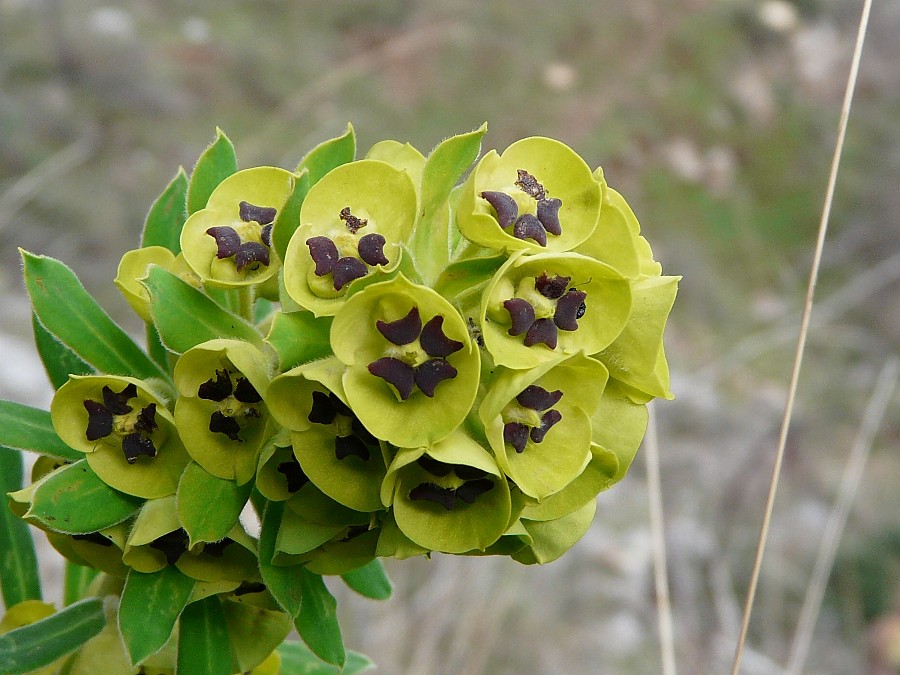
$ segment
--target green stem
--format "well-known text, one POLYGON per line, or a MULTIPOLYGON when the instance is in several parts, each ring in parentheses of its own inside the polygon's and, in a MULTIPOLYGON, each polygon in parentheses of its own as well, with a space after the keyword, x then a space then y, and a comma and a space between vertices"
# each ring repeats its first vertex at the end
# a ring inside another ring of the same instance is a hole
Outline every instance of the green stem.
POLYGON ((238 289, 239 307, 239 315, 252 324, 254 320, 253 312, 254 296, 255 287, 247 285, 249 286, 243 286, 238 289))

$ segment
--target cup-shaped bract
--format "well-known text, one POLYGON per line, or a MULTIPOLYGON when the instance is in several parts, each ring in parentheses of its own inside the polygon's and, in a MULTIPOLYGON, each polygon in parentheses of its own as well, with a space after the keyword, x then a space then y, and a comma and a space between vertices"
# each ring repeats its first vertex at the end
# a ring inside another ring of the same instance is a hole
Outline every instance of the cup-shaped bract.
POLYGON ((281 265, 271 241, 272 227, 278 214, 293 191, 294 175, 284 169, 263 166, 242 170, 226 178, 213 191, 205 207, 191 215, 186 221, 181 234, 181 248, 188 263, 204 284, 216 287, 232 288, 261 283, 276 275, 281 265))
POLYGON ((456 215, 458 227, 467 239, 486 248, 509 252, 525 250, 531 253, 569 251, 588 238, 594 230, 600 216, 605 184, 596 178, 584 160, 562 142, 542 137, 531 137, 513 143, 501 155, 492 150, 482 158, 463 186, 456 215))
POLYGON ((394 270, 400 262, 401 246, 410 237, 418 209, 416 188, 407 172, 380 160, 364 159, 339 166, 328 173, 312 187, 303 202, 300 213, 300 225, 290 240, 285 256, 284 283, 286 291, 295 302, 319 316, 333 316, 338 312, 353 281, 369 275, 394 270))
POLYGON ((151 322, 150 309, 150 295, 146 288, 139 281, 147 276, 148 267, 153 264, 168 269, 175 265, 176 255, 166 248, 161 246, 150 246, 128 251, 121 258, 114 282, 121 292, 133 310, 146 322, 151 322))
POLYGON ((98 375, 72 376, 56 393, 51 404, 51 416, 54 428, 62 440, 72 448, 84 453, 91 468, 105 483, 118 490, 141 498, 156 498, 174 493, 181 474, 189 459, 176 429, 175 421, 162 399, 143 381, 128 377, 98 375))
POLYGON ((347 403, 368 431, 377 438, 401 447, 418 447, 435 443, 447 437, 466 417, 475 399, 480 378, 480 357, 462 317, 448 301, 429 288, 413 284, 401 274, 391 280, 371 285, 350 297, 335 318, 331 328, 331 342, 335 355, 346 367, 342 381, 347 403))
POLYGON ((269 384, 269 364, 263 353, 249 343, 226 339, 214 339, 200 344, 184 353, 175 366, 174 379, 180 395, 175 405, 175 420, 185 440, 185 446, 192 459, 214 476, 244 484, 254 477, 258 455, 269 431, 270 414, 261 394, 269 384))
MULTIPOLYGON (((273 379, 266 394, 270 410, 277 421, 291 431, 291 442, 300 471, 324 493, 344 506, 359 511, 376 511, 382 508, 379 494, 380 486, 386 471, 383 444, 366 429, 353 410, 348 406, 341 381, 344 365, 335 357, 297 367, 273 379)), ((288 464, 279 469, 285 472, 297 470, 288 464)))
POLYGON ((514 369, 526 369, 580 351, 590 354, 599 351, 610 344, 623 330, 631 311, 631 289, 629 281, 609 265, 576 253, 549 253, 534 255, 515 254, 502 266, 488 283, 482 297, 480 321, 485 346, 497 364, 514 369))
POLYGON ((463 431, 457 430, 447 438, 428 447, 400 449, 391 463, 382 490, 383 502, 392 506, 392 512, 398 528, 413 543, 428 550, 452 553, 486 550, 508 529, 512 506, 509 485, 490 453, 463 431))
POLYGON ((597 408, 608 377, 607 369, 598 361, 579 354, 550 361, 528 370, 502 370, 495 378, 479 407, 479 415, 499 466, 524 494, 539 501, 561 491, 581 474, 591 459, 591 416, 597 408))

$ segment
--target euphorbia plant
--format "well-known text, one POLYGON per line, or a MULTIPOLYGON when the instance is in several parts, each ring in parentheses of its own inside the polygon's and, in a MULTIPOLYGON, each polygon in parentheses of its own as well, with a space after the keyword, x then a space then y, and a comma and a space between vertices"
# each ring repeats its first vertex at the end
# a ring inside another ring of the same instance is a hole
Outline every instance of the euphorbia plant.
POLYGON ((362 595, 381 600, 391 592, 380 558, 444 554, 509 556, 522 563, 547 563, 561 556, 587 531, 596 509, 595 497, 624 477, 645 432, 648 400, 671 396, 662 338, 679 278, 663 276, 628 204, 570 148, 554 139, 528 138, 477 160, 485 128, 446 139, 426 157, 410 146, 383 140, 358 160, 353 129, 312 149, 293 171, 272 167, 238 169, 232 142, 220 131, 188 177, 181 169, 150 210, 138 248, 124 254, 115 282, 146 327, 146 347, 141 347, 106 315, 62 262, 23 251, 25 283, 32 302, 36 344, 56 392, 48 412, 10 402, 0 402, 0 475, 10 503, 1 515, 0 578, 7 612, 0 627, 0 673, 259 673, 360 672, 371 662, 345 649, 324 576, 338 576, 362 595), (27 524, 39 527, 66 561, 65 609, 42 602, 27 524), (21 449, 38 454, 29 486, 21 485, 21 449), (248 532, 239 516, 252 508, 261 530, 248 532), (284 640, 295 627, 305 644, 284 640))

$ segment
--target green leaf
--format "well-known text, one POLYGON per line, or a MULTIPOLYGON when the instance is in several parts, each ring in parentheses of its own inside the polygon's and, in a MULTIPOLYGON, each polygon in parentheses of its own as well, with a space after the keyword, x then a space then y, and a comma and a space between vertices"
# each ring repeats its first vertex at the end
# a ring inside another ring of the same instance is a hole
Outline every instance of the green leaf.
POLYGON ((136 512, 143 500, 114 490, 101 480, 83 459, 56 472, 45 480, 35 489, 27 517, 34 518, 49 529, 70 534, 87 534, 109 527, 123 521, 136 512))
POLYGON ((175 176, 151 207, 146 218, 141 240, 141 247, 156 246, 163 246, 177 255, 180 251, 180 237, 182 228, 187 217, 187 206, 188 178, 183 167, 179 167, 178 171, 175 176))
POLYGON ((57 389, 68 380, 69 374, 92 374, 96 371, 45 329, 34 312, 32 312, 32 323, 36 347, 49 379, 53 387, 57 389))
POLYGON ((229 635, 233 660, 232 671, 242 673, 249 671, 265 661, 269 656, 284 640, 293 628, 291 618, 282 611, 260 607, 237 598, 236 601, 222 600, 222 606, 229 635))
POLYGON ((73 462, 83 458, 83 454, 71 448, 60 439, 53 427, 50 412, 10 401, 0 401, 0 446, 43 454, 73 462))
POLYGON ((346 660, 346 653, 336 613, 336 600, 327 589, 321 576, 302 568, 298 570, 302 592, 302 600, 300 611, 295 620, 295 626, 300 636, 317 656, 328 663, 343 666, 346 660))
POLYGON ((147 324, 146 329, 148 352, 151 357, 160 367, 169 372, 171 371, 170 353, 162 342, 157 328, 152 324, 147 324))
POLYGON ((165 645, 172 633, 179 616, 185 608, 195 584, 194 580, 184 575, 175 566, 167 566, 155 573, 145 574, 130 570, 122 593, 118 616, 119 628, 132 665, 137 666, 165 645))
MULTIPOLYGON (((25 600, 40 600, 42 596, 36 556, 32 537, 27 524, 15 517, 4 501, 0 506, 0 588, 5 606, 9 608, 25 600)), ((16 450, 0 446, 0 494, 17 491, 23 487, 23 465, 21 453, 16 450)), ((5 426, 0 422, 0 430, 5 430, 5 426)))
POLYGON ((355 675, 375 669, 375 664, 365 655, 352 651, 348 651, 346 661, 343 668, 323 662, 304 644, 300 642, 284 642, 277 648, 282 660, 281 675, 355 675))
POLYGON ((296 568, 276 566, 272 564, 277 537, 284 511, 285 506, 283 502, 273 502, 269 501, 263 510, 262 520, 259 543, 259 562, 262 579, 277 602, 292 619, 296 618, 301 611, 303 595, 303 590, 300 577, 297 573, 296 568))
POLYGON ((234 481, 215 477, 207 472, 195 462, 191 462, 186 468, 180 480, 176 494, 177 512, 179 520, 190 538, 189 546, 193 547, 197 542, 215 542, 224 539, 236 523, 252 489, 252 481, 239 485, 234 481))
POLYGON ((151 295, 151 314, 160 334, 163 344, 172 352, 183 353, 203 342, 218 338, 232 338, 246 341, 260 346, 263 338, 248 322, 224 309, 206 295, 175 275, 157 266, 151 266, 144 284, 151 295))
POLYGON ((64 591, 64 605, 70 605, 81 599, 92 581, 100 572, 96 569, 66 561, 65 568, 64 591))
POLYGON ((317 146, 306 155, 297 167, 297 173, 306 168, 309 172, 310 185, 314 184, 335 167, 354 161, 356 150, 356 143, 354 131, 352 125, 348 124, 346 132, 341 136, 327 140, 317 146))
POLYGON ((266 340, 278 353, 280 370, 285 371, 299 365, 327 357, 332 354, 330 339, 331 317, 316 318, 311 312, 301 311, 287 314, 279 312, 275 316, 269 333, 266 340))
POLYGON ((422 201, 421 210, 426 220, 440 209, 463 174, 477 158, 480 151, 482 139, 488 129, 486 123, 475 131, 450 137, 438 144, 427 158, 422 177, 422 201))
POLYGON ((74 604, 61 611, 35 623, 14 630, 0 636, 0 673, 7 675, 24 674, 50 664, 78 648, 101 631, 106 622, 102 599, 92 598, 74 604))
POLYGON ((237 171, 237 163, 234 146, 230 140, 221 129, 216 128, 216 139, 201 155, 192 172, 187 193, 187 210, 189 215, 204 208, 213 191, 223 180, 237 171))
POLYGON ((302 171, 296 177, 291 195, 279 211, 278 211, 271 235, 272 243, 280 260, 284 261, 289 241, 299 225, 299 215, 302 204, 311 186, 310 177, 308 171, 302 171))
POLYGON ((231 675, 231 653, 229 637, 221 602, 217 596, 212 596, 186 606, 180 618, 178 645, 177 672, 193 675, 231 675))
POLYGON ((72 270, 59 261, 49 257, 35 255, 20 249, 24 264, 24 279, 37 318, 46 329, 83 361, 104 373, 129 375, 143 379, 158 378, 168 381, 168 376, 108 315, 85 289, 72 270))
POLYGON ((376 559, 366 565, 341 576, 349 587, 358 593, 366 597, 377 600, 388 599, 392 593, 392 584, 386 573, 381 560, 376 559))
POLYGON ((429 285, 446 265, 450 256, 450 221, 449 195, 462 175, 472 164, 480 153, 481 141, 488 128, 485 124, 473 132, 450 137, 436 146, 427 159, 422 173, 420 216, 416 228, 408 245, 416 262, 416 267, 429 285))

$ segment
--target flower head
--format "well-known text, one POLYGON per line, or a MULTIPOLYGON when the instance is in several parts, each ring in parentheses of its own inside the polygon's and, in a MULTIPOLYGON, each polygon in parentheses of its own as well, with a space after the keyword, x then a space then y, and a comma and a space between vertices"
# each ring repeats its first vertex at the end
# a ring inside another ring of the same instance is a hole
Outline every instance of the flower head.
POLYGON ((152 498, 174 493, 181 473, 189 460, 175 427, 175 420, 160 397, 143 382, 132 378, 100 375, 74 376, 56 392, 51 407, 52 420, 57 433, 71 447, 86 454, 91 469, 111 487, 139 497, 152 498))
POLYGON ((485 247, 498 250, 540 252, 570 250, 589 237, 597 224, 600 214, 604 184, 596 179, 585 162, 567 146, 550 138, 532 137, 515 142, 501 154, 491 151, 482 158, 464 185, 457 213, 458 228, 466 238, 485 247))
POLYGON ((529 368, 560 356, 577 352, 594 353, 612 342, 624 327, 631 309, 630 283, 609 265, 575 253, 548 254, 514 255, 497 272, 488 284, 483 295, 481 310, 481 324, 485 345, 497 364, 516 369, 529 368))
POLYGON ((204 283, 219 287, 235 287, 260 283, 274 276, 280 267, 271 244, 272 228, 278 213, 292 192, 294 177, 289 171, 273 167, 257 167, 237 172, 224 180, 215 188, 205 208, 191 215, 185 223, 181 237, 181 246, 186 260, 204 283))
POLYGON ((248 343, 223 339, 209 341, 196 346, 181 356, 175 368, 175 382, 180 394, 175 407, 175 419, 184 436, 187 449, 193 459, 209 473, 220 478, 237 480, 241 484, 246 483, 255 473, 257 457, 267 433, 268 409, 260 393, 269 384, 268 364, 261 352, 248 343))
POLYGON ((305 199, 300 214, 300 226, 291 239, 286 253, 284 283, 288 294, 299 304, 319 316, 335 314, 342 304, 351 283, 376 271, 389 272, 398 266, 401 254, 399 245, 407 240, 415 221, 417 205, 416 189, 407 173, 379 160, 359 160, 335 168, 314 185, 305 199))
POLYGON ((350 298, 335 318, 331 331, 331 341, 335 355, 347 367, 342 379, 347 402, 364 426, 376 437, 402 447, 416 447, 445 438, 461 423, 470 409, 478 387, 480 363, 479 352, 470 339, 466 324, 453 306, 431 289, 413 284, 401 274, 392 280, 371 285, 350 298))

